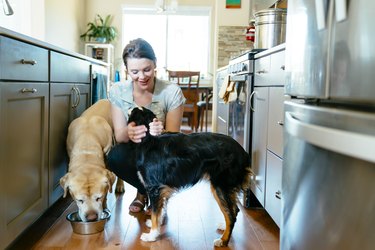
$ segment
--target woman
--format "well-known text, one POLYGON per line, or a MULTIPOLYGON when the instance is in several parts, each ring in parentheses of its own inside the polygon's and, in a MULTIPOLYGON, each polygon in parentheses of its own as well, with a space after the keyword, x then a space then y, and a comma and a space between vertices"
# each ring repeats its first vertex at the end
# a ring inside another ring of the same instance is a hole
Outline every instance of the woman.
POLYGON ((127 123, 128 111, 137 106, 143 106, 153 111, 157 117, 150 125, 150 133, 153 135, 160 135, 164 129, 171 132, 179 132, 180 130, 183 113, 183 106, 185 99, 178 85, 165 81, 160 80, 155 77, 156 57, 152 47, 149 43, 144 40, 139 38, 131 41, 125 48, 123 52, 123 59, 127 72, 132 80, 121 83, 115 83, 110 90, 109 99, 111 103, 111 108, 115 138, 118 144, 113 147, 108 156, 108 167, 118 176, 125 181, 137 188, 137 193, 136 197, 128 209, 132 212, 139 212, 143 210, 148 201, 145 189, 138 178, 135 163, 130 161, 135 157, 129 157, 127 156, 134 153, 134 147, 129 147, 128 141, 139 143, 146 134, 146 126, 135 126, 135 122, 127 123))

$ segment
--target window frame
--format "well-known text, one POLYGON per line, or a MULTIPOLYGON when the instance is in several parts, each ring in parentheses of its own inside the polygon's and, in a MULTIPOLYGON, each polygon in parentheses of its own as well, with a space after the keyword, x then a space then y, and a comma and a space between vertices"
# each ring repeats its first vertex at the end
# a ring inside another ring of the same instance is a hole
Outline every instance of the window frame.
MULTIPOLYGON (((126 35, 125 27, 124 23, 126 14, 138 15, 157 15, 166 16, 166 24, 165 28, 166 34, 166 40, 164 49, 162 50, 162 54, 165 60, 164 65, 161 65, 158 60, 157 70, 159 78, 166 79, 166 71, 167 67, 174 67, 168 64, 168 52, 166 48, 168 47, 168 16, 173 15, 203 16, 207 17, 207 49, 205 59, 206 63, 205 70, 200 70, 202 76, 210 75, 210 63, 211 41, 211 28, 212 8, 205 6, 178 6, 178 10, 171 12, 167 11, 162 13, 157 13, 155 6, 147 5, 127 5, 122 7, 122 48, 124 48, 129 41, 129 39, 126 35)), ((159 51, 154 51, 158 54, 159 51)))

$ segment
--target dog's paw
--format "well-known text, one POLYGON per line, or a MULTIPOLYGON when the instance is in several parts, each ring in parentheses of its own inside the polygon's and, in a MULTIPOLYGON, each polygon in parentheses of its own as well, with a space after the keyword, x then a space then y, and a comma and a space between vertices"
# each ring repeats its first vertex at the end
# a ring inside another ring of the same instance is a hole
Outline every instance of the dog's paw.
POLYGON ((227 245, 227 243, 226 245, 220 237, 219 239, 215 239, 214 242, 214 246, 219 247, 223 247, 227 245))
POLYGON ((116 194, 117 193, 123 193, 125 192, 125 188, 124 181, 119 178, 118 178, 115 189, 116 194))
POLYGON ((143 241, 147 242, 151 242, 156 241, 159 235, 159 232, 155 230, 151 230, 150 233, 142 233, 141 238, 139 238, 143 241))
POLYGON ((145 225, 149 228, 151 228, 152 224, 152 223, 151 219, 147 219, 145 222, 145 225))
POLYGON ((222 231, 223 231, 227 228, 226 227, 225 223, 221 222, 217 224, 217 230, 222 231))

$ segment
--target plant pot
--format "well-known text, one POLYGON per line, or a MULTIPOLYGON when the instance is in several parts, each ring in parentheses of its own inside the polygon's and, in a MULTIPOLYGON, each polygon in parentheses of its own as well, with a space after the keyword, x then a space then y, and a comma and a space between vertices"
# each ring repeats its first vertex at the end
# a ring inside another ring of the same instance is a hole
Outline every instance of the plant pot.
POLYGON ((107 41, 108 40, 104 37, 99 37, 95 38, 95 41, 99 43, 106 43, 107 41))

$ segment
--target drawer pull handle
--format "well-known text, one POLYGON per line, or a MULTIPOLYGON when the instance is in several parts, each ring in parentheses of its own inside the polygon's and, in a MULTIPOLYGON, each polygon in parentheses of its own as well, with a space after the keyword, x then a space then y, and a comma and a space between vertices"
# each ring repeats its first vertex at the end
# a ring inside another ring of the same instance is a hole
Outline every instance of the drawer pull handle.
POLYGON ((255 73, 259 74, 263 74, 268 72, 265 70, 260 70, 255 73))
POLYGON ((253 112, 255 112, 255 110, 252 104, 252 99, 254 96, 256 92, 254 91, 253 91, 250 96, 249 99, 250 106, 250 110, 253 112))
POLYGON ((281 121, 276 122, 279 124, 277 125, 283 126, 285 124, 283 123, 285 122, 281 121))
POLYGON ((275 194, 275 196, 277 199, 281 199, 281 191, 278 190, 275 194))
POLYGON ((21 91, 21 93, 36 93, 37 91, 38 90, 34 88, 28 89, 30 88, 22 88, 21 91))
POLYGON ((21 59, 20 63, 21 61, 21 64, 28 64, 33 65, 37 64, 37 61, 33 60, 29 60, 21 59))
POLYGON ((71 91, 73 94, 73 98, 74 102, 71 107, 73 110, 74 108, 75 110, 76 106, 77 108, 80 102, 80 91, 78 87, 74 86, 71 90, 71 91))
POLYGON ((279 68, 282 70, 285 70, 285 65, 283 65, 279 68))

